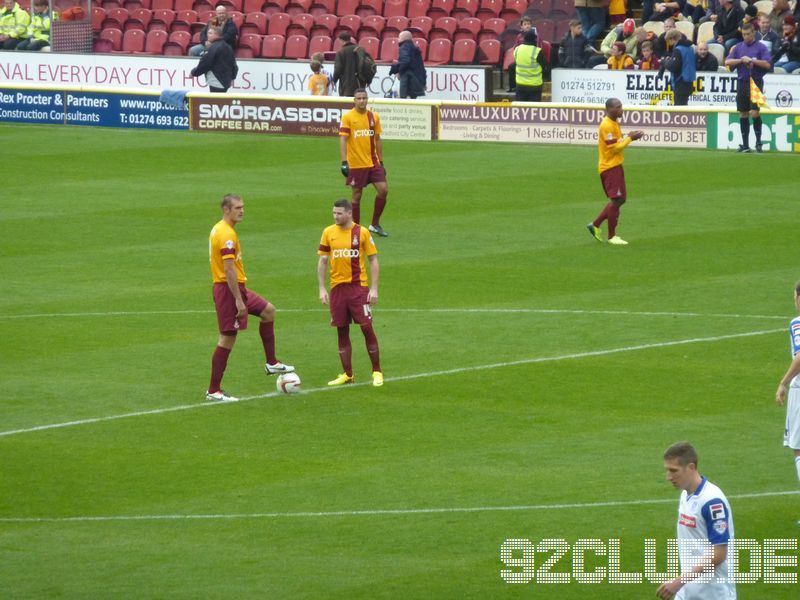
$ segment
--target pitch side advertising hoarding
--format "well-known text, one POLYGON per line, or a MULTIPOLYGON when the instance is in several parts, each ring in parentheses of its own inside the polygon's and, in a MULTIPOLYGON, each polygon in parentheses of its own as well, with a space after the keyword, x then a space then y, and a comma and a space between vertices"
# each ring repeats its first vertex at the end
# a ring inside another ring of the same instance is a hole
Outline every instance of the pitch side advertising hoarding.
POLYGON ((0 87, 0 121, 31 123, 65 124, 129 128, 170 129, 188 129, 188 109, 173 108, 160 103, 157 94, 135 93, 122 93, 88 90, 47 90, 0 87))
MULTIPOLYGON (((154 91, 173 89, 200 92, 209 90, 204 78, 193 78, 190 74, 198 59, 186 57, 86 54, 25 53, 3 52, 0 56, 0 83, 23 85, 44 84, 54 87, 67 86, 117 88, 154 91)), ((308 83, 311 72, 307 61, 238 60, 239 74, 230 94, 253 93, 269 95, 286 95, 309 96, 308 83)), ((427 99, 486 102, 491 91, 491 68, 478 66, 429 66, 427 70, 427 99)), ((381 97, 391 89, 394 78, 389 76, 389 65, 378 65, 377 77, 369 87, 370 96, 381 97)))
MULTIPOLYGON (((657 72, 629 70, 619 71, 597 70, 553 69, 552 74, 552 102, 572 104, 604 104, 608 97, 617 97, 626 105, 668 105, 668 100, 665 91, 669 90, 669 79, 667 75, 659 76, 657 72)), ((694 93, 689 100, 689 106, 735 107, 737 80, 735 74, 718 72, 698 72, 694 93)), ((800 109, 800 77, 780 74, 768 74, 765 78, 765 95, 768 105, 773 109, 800 109)))
MULTIPOLYGON (((194 96, 190 98, 191 129, 202 131, 227 131, 272 134, 283 134, 329 136, 337 136, 342 115, 353 107, 352 101, 338 100, 254 97, 242 96, 237 98, 220 95, 194 96)), ((368 107, 380 115, 383 139, 432 140, 435 130, 435 117, 437 108, 434 104, 412 101, 372 101, 368 107)))

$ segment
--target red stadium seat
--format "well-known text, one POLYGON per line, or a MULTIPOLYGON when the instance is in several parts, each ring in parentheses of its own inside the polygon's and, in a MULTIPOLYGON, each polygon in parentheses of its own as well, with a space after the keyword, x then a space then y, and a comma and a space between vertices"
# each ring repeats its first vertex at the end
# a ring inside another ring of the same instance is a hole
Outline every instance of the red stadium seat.
POLYGON ((556 22, 556 28, 555 33, 554 42, 560 42, 565 36, 569 31, 569 27, 570 19, 563 19, 556 22))
POLYGON ((312 0, 290 0, 286 6, 285 12, 291 16, 299 14, 310 14, 309 11, 311 6, 312 0))
POLYGON ((152 0, 151 9, 153 11, 161 9, 162 10, 174 10, 174 0, 152 0))
POLYGON ((100 39, 108 40, 112 45, 111 50, 114 51, 120 51, 122 48, 122 42, 123 34, 121 30, 117 28, 108 28, 102 30, 99 35, 100 39))
POLYGON ((287 38, 284 56, 288 59, 300 59, 308 57, 308 50, 309 42, 307 37, 303 35, 292 35, 287 38))
POLYGON ((235 57, 238 59, 252 59, 256 58, 255 51, 254 53, 253 49, 247 46, 238 46, 235 51, 235 57))
POLYGON ((549 16, 552 5, 552 0, 530 0, 525 13, 535 19, 541 18, 549 16))
POLYGON ((174 12, 174 20, 183 22, 190 25, 199 21, 199 16, 197 12, 193 10, 182 10, 174 12))
POLYGON ((123 8, 114 8, 106 11, 106 21, 116 21, 119 25, 120 30, 124 24, 128 19, 130 15, 128 10, 123 8))
POLYGON ((502 46, 498 40, 487 39, 479 43, 477 59, 479 64, 484 65, 498 65, 500 62, 502 46))
POLYGON ((550 16, 557 20, 562 19, 572 19, 576 14, 574 0, 553 0, 550 16))
POLYGON ((253 51, 253 57, 258 57, 260 53, 262 44, 262 35, 253 33, 241 33, 239 40, 239 47, 247 47, 253 51))
POLYGON ((383 11, 383 0, 361 0, 356 10, 355 14, 363 18, 372 15, 382 15, 383 11))
MULTIPOLYGON (((140 8, 145 8, 150 9, 153 0, 124 0, 123 7, 131 11, 140 8)), ((21 2, 19 6, 24 6, 21 2)))
POLYGON ((188 32, 178 31, 179 32, 174 32, 169 35, 169 40, 165 45, 163 49, 164 54, 170 56, 177 56, 186 55, 191 40, 191 36, 188 32))
POLYGON ((374 59, 379 56, 380 47, 381 41, 376 37, 367 36, 359 39, 359 45, 367 51, 374 59))
POLYGON ((384 7, 383 16, 387 18, 401 16, 405 17, 407 12, 407 0, 386 0, 384 7))
POLYGON ((539 19, 535 24, 539 40, 556 41, 556 26, 555 22, 549 19, 539 19))
POLYGON ((285 13, 275 13, 270 16, 267 31, 268 35, 275 35, 286 36, 286 32, 291 22, 291 17, 285 13))
POLYGON ((431 0, 408 0, 408 9, 407 16, 411 19, 419 17, 427 16, 427 12, 430 8, 431 0))
POLYGON ((154 30, 147 33, 144 49, 146 53, 162 55, 164 46, 168 40, 169 36, 166 31, 154 30))
POLYGON ((322 14, 314 17, 314 24, 311 30, 311 35, 323 35, 333 37, 333 33, 338 23, 338 17, 332 14, 322 14))
POLYGON ((107 11, 113 8, 117 8, 122 7, 120 1, 118 0, 106 0, 102 5, 103 8, 107 11))
POLYGON ((245 15, 244 23, 242 25, 239 29, 240 36, 247 34, 265 35, 267 30, 268 18, 263 12, 252 12, 245 15))
POLYGON ((475 16, 483 21, 484 21, 490 18, 497 18, 504 6, 503 0, 481 0, 480 6, 475 16))
MULTIPOLYGON (((214 10, 214 6, 210 0, 196 0, 190 8, 196 11, 200 14, 207 11, 212 13, 214 10)), ((178 4, 181 0, 176 0, 176 11, 186 9, 184 4, 178 8, 178 4)))
POLYGON ((423 61, 427 60, 428 48, 428 43, 426 39, 421 37, 416 37, 418 38, 413 38, 413 42, 417 47, 420 51, 422 56, 423 61))
POLYGON ((142 23, 143 29, 147 29, 152 19, 152 11, 148 9, 144 8, 138 8, 130 11, 130 19, 135 19, 142 23))
POLYGON ((313 0, 309 10, 310 14, 316 17, 316 16, 324 14, 336 14, 336 0, 313 0))
POLYGON ((384 31, 389 30, 393 30, 399 32, 404 30, 408 28, 410 20, 404 16, 393 16, 387 18, 385 24, 384 31))
POLYGON ((265 3, 265 0, 244 0, 242 10, 245 14, 258 12, 259 13, 263 12, 263 7, 265 3))
POLYGON ((99 37, 93 40, 92 49, 92 53, 111 53, 113 49, 113 45, 111 41, 99 37))
POLYGON ((335 14, 340 16, 351 15, 355 15, 357 9, 360 4, 360 0, 338 0, 337 9, 335 14))
POLYGON ((287 29, 286 33, 287 37, 294 35, 303 35, 309 38, 314 22, 314 17, 308 13, 299 13, 291 16, 291 23, 287 29))
POLYGON ((150 30, 161 29, 169 32, 172 24, 175 18, 175 14, 174 11, 165 9, 157 9, 152 11, 152 18, 150 24, 150 30))
POLYGON ((244 22, 244 14, 238 11, 232 11, 227 12, 229 16, 236 26, 238 32, 244 22))
POLYGON ((475 17, 476 14, 480 6, 480 0, 456 0, 455 6, 450 15, 458 20, 466 18, 475 17))
POLYGON ((194 10, 194 0, 174 0, 173 5, 173 9, 176 12, 183 10, 194 10))
POLYGON ((552 64, 551 61, 552 47, 551 43, 543 39, 540 43, 541 50, 548 64, 552 64))
POLYGON ((510 65, 515 62, 514 53, 514 48, 510 48, 505 51, 503 61, 502 70, 507 71, 510 65))
POLYGON ((352 37, 356 37, 361 25, 361 18, 355 15, 346 15, 341 17, 340 17, 338 25, 335 32, 335 35, 342 31, 347 31, 351 32, 352 37))
POLYGON ((106 12, 104 8, 100 7, 96 7, 92 6, 92 29, 94 33, 98 32, 102 30, 102 24, 106 17, 106 12))
POLYGON ((443 38, 445 39, 452 40, 458 25, 457 20, 451 17, 440 17, 435 21, 435 25, 431 30, 429 36, 427 36, 430 41, 443 38))
POLYGON ((462 19, 459 21, 453 39, 456 41, 460 39, 468 39, 477 40, 479 32, 481 31, 482 27, 481 21, 474 17, 462 19))
POLYGON ((435 21, 440 18, 445 17, 449 17, 455 5, 455 0, 432 0, 430 8, 428 9, 427 16, 431 17, 435 21))
POLYGON ((268 0, 263 4, 262 11, 263 12, 271 17, 273 15, 277 13, 286 13, 286 9, 288 4, 288 0, 268 0))
POLYGON ((452 42, 448 39, 442 39, 444 38, 431 41, 428 51, 428 63, 434 65, 443 64, 447 64, 450 62, 452 53, 452 42))
POLYGON ((506 30, 507 26, 505 20, 498 18, 487 19, 487 20, 483 22, 482 27, 482 31, 490 32, 494 33, 497 38, 506 30))
POLYGON ((285 39, 283 35, 272 34, 264 36, 262 44, 261 57, 266 58, 283 58, 284 55, 285 39))
POLYGON ((309 56, 319 52, 325 53, 326 52, 330 52, 332 48, 332 38, 326 35, 319 35, 311 37, 309 44, 309 56))
POLYGON ((474 64, 477 48, 477 43, 471 39, 462 39, 457 41, 456 41, 453 47, 452 62, 455 64, 474 64))
POLYGON ((414 30, 418 30, 423 37, 428 38, 433 27, 433 20, 429 17, 425 16, 421 16, 410 19, 409 27, 414 33, 414 30))
POLYGON ((399 53, 399 45, 398 38, 386 38, 381 41, 380 56, 380 61, 393 63, 397 61, 399 53))
POLYGON ((121 51, 126 53, 143 52, 146 39, 146 35, 143 30, 137 29, 131 29, 123 33, 122 46, 121 51))
POLYGON ((500 18, 502 18, 508 23, 518 20, 525 12, 527 8, 527 0, 506 0, 505 5, 500 14, 500 18))
POLYGON ((243 8, 243 0, 222 0, 216 4, 217 6, 222 5, 226 6, 229 12, 233 11, 236 12, 242 12, 243 8))
POLYGON ((133 29, 137 29, 141 31, 147 31, 144 23, 137 19, 130 18, 124 23, 123 28, 123 33, 129 30, 133 29))
POLYGON ((379 38, 386 24, 386 20, 383 16, 377 15, 371 15, 363 18, 360 30, 359 31, 359 38, 365 35, 379 38))

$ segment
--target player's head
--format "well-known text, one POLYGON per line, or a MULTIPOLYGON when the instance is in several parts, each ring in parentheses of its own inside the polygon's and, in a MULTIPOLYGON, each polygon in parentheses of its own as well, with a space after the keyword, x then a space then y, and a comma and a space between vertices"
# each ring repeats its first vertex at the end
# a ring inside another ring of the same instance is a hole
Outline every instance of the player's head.
POLYGON ((226 194, 222 199, 220 204, 223 214, 223 218, 230 223, 237 223, 241 221, 243 217, 244 208, 244 204, 240 196, 236 194, 226 194))
POLYGON ((669 47, 673 47, 681 39, 683 35, 680 31, 676 29, 672 29, 666 33, 665 38, 666 43, 669 47))
POLYGON ((675 487, 683 490, 692 489, 696 483, 699 476, 697 469, 698 463, 698 456, 694 447, 689 442, 680 442, 672 445, 665 451, 663 457, 667 480, 675 487))
POLYGON ((607 115, 614 120, 619 119, 622 114, 622 102, 617 98, 611 98, 607 99, 605 106, 607 115))
POLYGON ((755 42, 755 31, 754 27, 752 23, 744 23, 741 28, 742 38, 744 43, 749 45, 755 42))
POLYGON ((356 109, 360 112, 366 111, 368 100, 368 91, 364 88, 357 88, 354 93, 354 104, 356 109))
POLYGON ((347 227, 352 221, 352 205, 350 201, 346 199, 337 199, 333 205, 333 216, 335 224, 340 226, 347 227))
POLYGON ((313 54, 312 55, 310 60, 315 61, 321 64, 322 66, 324 63, 324 53, 322 52, 317 52, 313 54))
POLYGON ((319 73, 321 69, 321 65, 318 61, 314 60, 313 59, 310 63, 310 68, 313 73, 317 74, 319 73))

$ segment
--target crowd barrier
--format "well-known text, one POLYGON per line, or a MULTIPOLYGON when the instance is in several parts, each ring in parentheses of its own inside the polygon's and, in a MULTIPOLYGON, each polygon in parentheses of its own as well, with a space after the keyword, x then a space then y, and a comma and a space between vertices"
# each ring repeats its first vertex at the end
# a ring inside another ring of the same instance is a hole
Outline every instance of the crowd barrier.
MULTIPOLYGON (((246 94, 187 93, 187 107, 174 108, 161 104, 157 92, 83 87, 5 86, 0 83, 0 121, 202 131, 233 132, 267 135, 284 134, 336 137, 341 114, 353 107, 350 99, 246 94)), ((596 145, 598 124, 605 113, 597 104, 519 103, 485 103, 372 98, 369 106, 381 116, 384 140, 432 140, 596 145)), ((733 108, 693 107, 627 106, 621 120, 623 130, 639 129, 645 132, 641 145, 666 148, 736 149, 741 142, 737 112, 733 108)), ((800 152, 800 109, 770 109, 762 112, 764 148, 768 151, 800 152)))

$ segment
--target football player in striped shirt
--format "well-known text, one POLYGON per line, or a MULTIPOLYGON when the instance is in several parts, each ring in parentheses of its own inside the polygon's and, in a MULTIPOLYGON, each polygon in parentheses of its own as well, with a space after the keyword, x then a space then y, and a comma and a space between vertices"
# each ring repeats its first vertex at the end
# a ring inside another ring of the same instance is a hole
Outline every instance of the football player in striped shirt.
MULTIPOLYGON (((784 446, 793 450, 798 480, 800 480, 800 376, 800 325, 800 315, 791 321, 789 331, 792 356, 792 362, 780 382, 776 392, 776 401, 779 406, 784 406, 788 391, 788 402, 784 438, 784 446)), ((795 286, 794 298, 796 308, 800 313, 800 281, 795 286)))

